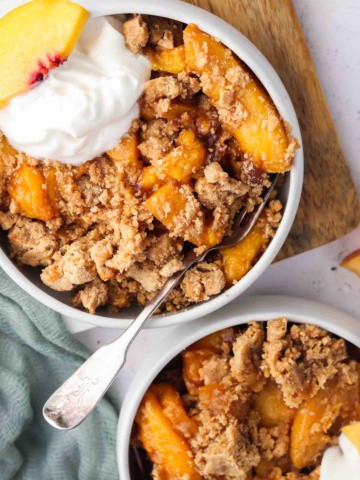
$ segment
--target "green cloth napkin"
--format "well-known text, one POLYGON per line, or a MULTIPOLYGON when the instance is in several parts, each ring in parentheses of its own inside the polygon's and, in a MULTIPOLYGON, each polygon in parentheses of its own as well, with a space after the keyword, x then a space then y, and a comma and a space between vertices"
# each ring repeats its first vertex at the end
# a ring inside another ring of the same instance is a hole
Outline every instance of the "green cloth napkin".
POLYGON ((36 301, 20 289, 0 268, 0 479, 55 480, 118 480, 115 443, 117 423, 118 418, 116 400, 108 397, 102 401, 94 413, 80 427, 68 432, 58 431, 48 425, 42 416, 42 408, 45 401, 82 362, 88 355, 87 350, 71 336, 64 326, 59 315, 36 301))

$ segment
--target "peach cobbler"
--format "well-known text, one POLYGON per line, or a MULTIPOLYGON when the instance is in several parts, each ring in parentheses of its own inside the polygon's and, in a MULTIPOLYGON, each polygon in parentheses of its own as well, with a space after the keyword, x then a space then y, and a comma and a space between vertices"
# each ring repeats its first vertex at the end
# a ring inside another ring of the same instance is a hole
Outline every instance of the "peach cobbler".
MULTIPOLYGON (((158 17, 134 15, 123 19, 116 34, 125 39, 127 61, 149 65, 149 76, 133 111, 138 113, 131 126, 114 147, 78 165, 72 151, 66 153, 69 163, 52 158, 38 158, 15 148, 5 130, 10 125, 3 123, 4 136, 0 134, 0 227, 7 232, 9 253, 18 264, 41 268, 41 280, 51 289, 72 293, 72 303, 93 313, 98 307, 105 306, 116 311, 133 303, 143 305, 149 301, 170 276, 181 269, 184 251, 194 246, 200 250, 218 244, 231 230, 233 218, 243 206, 250 212, 261 201, 264 189, 269 186, 271 173, 284 173, 290 169, 297 144, 265 90, 252 73, 229 49, 197 27, 158 17)), ((270 242, 281 219, 282 204, 275 194, 255 229, 238 245, 211 256, 187 272, 182 282, 169 297, 164 307, 169 312, 207 299, 240 280, 251 268, 270 242)), ((10 79, 0 91, 0 106, 10 103, 11 111, 38 114, 35 110, 19 110, 19 104, 40 92, 41 85, 51 87, 57 71, 62 74, 80 56, 81 36, 78 51, 71 53, 85 21, 81 11, 72 10, 59 18, 59 29, 64 31, 56 57, 47 55, 41 61, 25 63, 24 69, 33 70, 26 83, 23 71, 9 72, 10 79)), ((60 152, 69 135, 58 136, 58 132, 52 131, 45 141, 60 152)), ((34 120, 34 130, 26 140, 29 150, 42 152, 42 135, 37 145, 30 136, 37 135, 38 122, 34 120)), ((44 39, 37 37, 35 47, 45 52, 44 39)), ((38 97, 39 110, 46 111, 45 96, 38 97)), ((49 44, 54 52, 61 39, 54 37, 49 44)), ((87 142, 79 147, 79 158, 86 155, 87 142)), ((80 122, 97 123, 90 114, 80 122)), ((91 143, 97 132, 95 126, 87 141, 91 143)), ((31 21, 35 14, 32 10, 24 21, 31 21)), ((44 8, 44 2, 37 0, 26 5, 39 4, 44 8)), ((89 81, 78 75, 73 82, 89 81)), ((53 4, 70 4, 62 0, 54 0, 53 4)), ((7 110, 0 111, 0 123, 7 110)), ((32 49, 26 44, 28 55, 32 55, 32 49)), ((0 56, 9 55, 0 48, 0 56)), ((50 94, 61 94, 54 88, 50 94)))
POLYGON ((356 351, 343 340, 316 326, 290 324, 284 317, 265 323, 251 322, 246 326, 225 329, 202 339, 189 347, 163 370, 145 395, 137 413, 133 436, 134 446, 144 448, 152 464, 152 478, 159 480, 239 479, 244 480, 314 480, 320 477, 323 453, 328 446, 335 445, 342 428, 360 451, 360 424, 351 425, 360 419, 360 364, 356 359, 356 351))

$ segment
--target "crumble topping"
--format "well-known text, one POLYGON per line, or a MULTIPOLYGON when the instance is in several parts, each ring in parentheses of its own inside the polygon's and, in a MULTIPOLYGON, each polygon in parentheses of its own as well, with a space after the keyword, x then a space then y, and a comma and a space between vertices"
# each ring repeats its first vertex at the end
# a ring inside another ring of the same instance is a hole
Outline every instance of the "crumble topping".
POLYGON ((261 354, 264 338, 264 332, 261 324, 257 322, 250 322, 248 328, 244 333, 239 335, 233 345, 233 357, 230 361, 231 375, 237 381, 239 386, 244 390, 257 391, 261 390, 265 382, 260 369, 261 358, 261 354))
POLYGON ((183 25, 179 22, 175 22, 171 20, 161 17, 145 15, 144 18, 148 26, 149 30, 149 44, 154 47, 160 48, 162 50, 168 50, 180 45, 183 43, 183 25))
POLYGON ((82 306, 86 308, 90 313, 95 313, 96 309, 101 306, 105 306, 108 302, 108 286, 99 279, 97 278, 86 285, 85 288, 76 294, 73 299, 74 306, 82 306))
POLYGON ((209 263, 201 262, 186 273, 184 279, 181 284, 181 288, 188 300, 195 303, 201 302, 222 291, 226 283, 224 274, 218 262, 209 263))
POLYGON ((43 223, 33 221, 24 217, 13 215, 8 215, 0 214, 0 225, 5 230, 9 230, 8 238, 10 243, 10 251, 12 255, 15 255, 18 262, 24 265, 29 265, 33 267, 49 265, 54 254, 58 246, 58 242, 56 236, 49 231, 43 223))
POLYGON ((246 480, 248 475, 252 468, 256 466, 259 461, 259 453, 249 438, 250 429, 247 425, 239 423, 235 417, 227 419, 225 426, 221 417, 211 419, 207 416, 199 429, 199 433, 192 447, 197 450, 195 457, 195 462, 199 472, 203 478, 216 478, 220 476, 224 478, 246 480), (212 437, 212 441, 208 442, 209 435, 212 437))

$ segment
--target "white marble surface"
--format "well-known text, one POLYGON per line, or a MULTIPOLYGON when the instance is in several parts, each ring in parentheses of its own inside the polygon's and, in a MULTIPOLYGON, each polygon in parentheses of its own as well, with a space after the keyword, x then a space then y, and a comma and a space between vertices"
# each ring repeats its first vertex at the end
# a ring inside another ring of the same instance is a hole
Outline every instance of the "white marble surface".
MULTIPOLYGON (((359 86, 360 76, 360 0, 293 0, 299 16, 322 84, 359 192, 360 194, 360 90, 359 86)), ((339 267, 339 261, 342 257, 360 246, 360 227, 348 236, 330 244, 273 265, 249 290, 247 294, 288 294, 320 301, 330 304, 360 319, 360 279, 350 272, 339 267)), ((130 352, 128 364, 116 381, 115 386, 122 398, 139 361, 143 359, 151 344, 157 348, 171 329, 163 329, 143 332, 130 352)), ((116 337, 118 331, 95 328, 75 335, 92 350, 116 337)))

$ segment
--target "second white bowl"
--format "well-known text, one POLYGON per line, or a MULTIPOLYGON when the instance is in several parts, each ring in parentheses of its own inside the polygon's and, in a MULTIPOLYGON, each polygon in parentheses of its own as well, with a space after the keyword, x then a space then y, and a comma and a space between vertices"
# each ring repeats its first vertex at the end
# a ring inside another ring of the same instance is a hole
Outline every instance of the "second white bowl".
POLYGON ((284 316, 292 322, 317 325, 342 338, 360 348, 360 322, 344 313, 325 305, 299 298, 280 296, 251 296, 243 299, 241 303, 235 302, 223 309, 221 317, 217 314, 177 328, 164 340, 161 349, 154 348, 138 369, 127 391, 121 409, 118 427, 117 440, 117 452, 120 480, 136 480, 130 476, 129 465, 129 455, 130 437, 136 413, 146 391, 163 368, 182 351, 201 338, 225 328, 248 323, 250 320, 267 321, 284 316))

